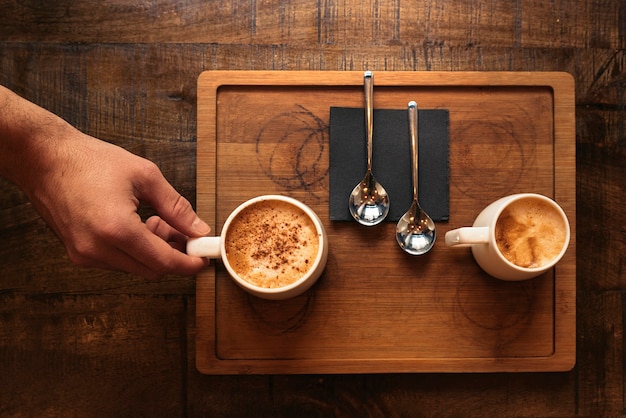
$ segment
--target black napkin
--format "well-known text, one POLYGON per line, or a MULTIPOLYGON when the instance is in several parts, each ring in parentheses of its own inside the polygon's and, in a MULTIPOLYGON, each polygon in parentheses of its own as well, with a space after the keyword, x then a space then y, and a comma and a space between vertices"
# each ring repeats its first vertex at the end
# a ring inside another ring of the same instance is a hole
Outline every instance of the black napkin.
MULTIPOLYGON (((412 200, 411 151, 408 127, 408 110, 375 109, 373 115, 374 123, 372 169, 374 175, 387 191, 390 199, 390 211, 385 221, 397 222, 408 209, 412 200)), ((330 112, 330 220, 335 221, 353 220, 348 208, 349 195, 365 174, 367 153, 366 146, 364 109, 331 107, 330 112)), ((419 175, 418 194, 420 205, 435 221, 448 221, 449 214, 449 111, 444 109, 428 109, 418 111, 419 161, 419 175)))

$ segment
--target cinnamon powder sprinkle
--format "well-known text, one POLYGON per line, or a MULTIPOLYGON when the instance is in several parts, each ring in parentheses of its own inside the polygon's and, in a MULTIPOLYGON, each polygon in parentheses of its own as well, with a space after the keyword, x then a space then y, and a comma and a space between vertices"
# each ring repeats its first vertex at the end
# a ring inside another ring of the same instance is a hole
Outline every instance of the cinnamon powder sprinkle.
POLYGON ((311 219, 300 209, 286 202, 269 200, 256 203, 244 209, 231 224, 226 237, 226 256, 237 274, 254 285, 267 288, 281 287, 294 282, 307 273, 311 266, 311 260, 315 259, 318 251, 318 233, 311 219))

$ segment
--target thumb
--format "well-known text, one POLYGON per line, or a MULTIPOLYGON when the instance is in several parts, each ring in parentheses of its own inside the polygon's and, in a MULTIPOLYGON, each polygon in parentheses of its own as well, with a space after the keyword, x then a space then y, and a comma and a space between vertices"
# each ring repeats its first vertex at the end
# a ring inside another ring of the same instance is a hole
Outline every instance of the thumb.
POLYGON ((180 232, 188 236, 193 237, 206 236, 210 231, 210 227, 202 220, 197 215, 193 209, 191 203, 176 191, 166 179, 156 165, 149 163, 153 165, 152 173, 138 180, 135 185, 136 196, 139 200, 150 204, 160 217, 171 226, 180 232))

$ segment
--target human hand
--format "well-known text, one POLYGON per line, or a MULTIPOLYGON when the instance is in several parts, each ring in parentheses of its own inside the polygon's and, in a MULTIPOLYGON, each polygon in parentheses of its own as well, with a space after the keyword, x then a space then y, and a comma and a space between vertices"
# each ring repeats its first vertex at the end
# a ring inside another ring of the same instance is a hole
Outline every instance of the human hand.
POLYGON ((70 259, 82 266, 124 271, 154 279, 166 274, 192 275, 207 264, 207 260, 186 255, 183 251, 188 237, 198 237, 210 233, 208 225, 198 218, 190 203, 168 183, 156 165, 119 147, 83 134, 55 115, 0 86, 0 174, 15 182, 28 196, 31 202, 65 245, 70 259), (154 216, 143 223, 136 210, 141 202, 149 203, 159 216, 154 216))
POLYGON ((69 136, 55 143, 57 147, 53 157, 49 156, 41 166, 45 168, 45 175, 37 177, 36 187, 31 186, 25 188, 32 202, 66 247, 70 259, 78 265, 130 272, 152 280, 167 274, 193 275, 209 262, 205 259, 188 256, 183 252, 187 238, 206 235, 211 229, 197 217, 189 202, 168 183, 156 165, 121 148, 83 134, 71 128, 69 136), (153 216, 143 223, 137 211, 140 202, 148 203, 161 216, 153 216))

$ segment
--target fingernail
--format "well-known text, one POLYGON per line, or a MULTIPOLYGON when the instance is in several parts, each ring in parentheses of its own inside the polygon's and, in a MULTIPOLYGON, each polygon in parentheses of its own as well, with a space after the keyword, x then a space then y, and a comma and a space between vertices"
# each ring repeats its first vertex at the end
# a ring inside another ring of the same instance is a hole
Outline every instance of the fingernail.
POLYGON ((200 235, 205 235, 209 234, 210 230, 211 230, 208 224, 207 224, 198 217, 196 217, 192 225, 192 228, 200 235))

